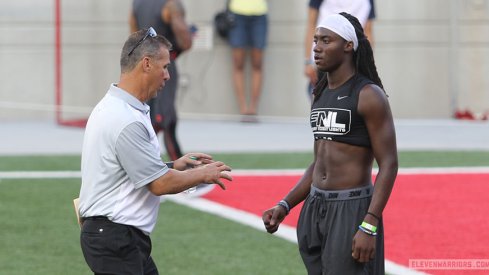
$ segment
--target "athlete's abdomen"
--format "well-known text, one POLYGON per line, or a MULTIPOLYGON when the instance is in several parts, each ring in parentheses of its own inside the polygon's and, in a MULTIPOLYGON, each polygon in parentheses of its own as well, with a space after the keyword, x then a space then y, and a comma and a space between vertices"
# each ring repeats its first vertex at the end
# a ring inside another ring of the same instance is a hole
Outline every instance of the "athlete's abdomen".
POLYGON ((313 173, 313 185, 320 189, 329 190, 337 190, 354 188, 366 185, 371 183, 371 172, 373 161, 373 155, 370 148, 352 145, 343 143, 325 140, 317 140, 316 143, 317 152, 315 165, 313 173))

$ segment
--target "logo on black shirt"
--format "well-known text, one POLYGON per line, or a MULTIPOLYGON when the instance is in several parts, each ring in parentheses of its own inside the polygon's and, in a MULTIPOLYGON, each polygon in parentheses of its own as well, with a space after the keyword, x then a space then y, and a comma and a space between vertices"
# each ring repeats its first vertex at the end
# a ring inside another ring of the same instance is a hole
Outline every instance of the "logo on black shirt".
POLYGON ((320 108, 316 109, 313 109, 311 113, 311 124, 312 130, 315 135, 342 135, 347 134, 350 130, 351 118, 351 114, 350 110, 343 109, 329 108, 320 108))

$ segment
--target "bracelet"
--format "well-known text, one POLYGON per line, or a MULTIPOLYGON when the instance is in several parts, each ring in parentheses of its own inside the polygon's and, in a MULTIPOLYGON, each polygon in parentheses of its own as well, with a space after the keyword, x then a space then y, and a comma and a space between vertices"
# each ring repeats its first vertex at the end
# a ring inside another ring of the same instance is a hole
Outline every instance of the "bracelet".
POLYGON ((173 169, 174 167, 174 162, 172 161, 170 162, 165 162, 166 166, 170 169, 173 169))
POLYGON ((376 215, 371 212, 368 212, 366 213, 372 216, 378 220, 380 223, 381 218, 380 217, 376 215))
POLYGON ((281 206, 286 210, 286 214, 289 214, 290 210, 290 206, 287 201, 283 200, 280 201, 276 204, 280 206, 281 206))
POLYGON ((363 221, 361 225, 361 227, 362 227, 374 233, 376 233, 377 229, 377 227, 370 224, 364 221, 363 221))
POLYGON ((360 225, 358 226, 359 230, 360 230, 365 233, 372 236, 376 236, 378 234, 375 232, 373 232, 365 228, 360 225))

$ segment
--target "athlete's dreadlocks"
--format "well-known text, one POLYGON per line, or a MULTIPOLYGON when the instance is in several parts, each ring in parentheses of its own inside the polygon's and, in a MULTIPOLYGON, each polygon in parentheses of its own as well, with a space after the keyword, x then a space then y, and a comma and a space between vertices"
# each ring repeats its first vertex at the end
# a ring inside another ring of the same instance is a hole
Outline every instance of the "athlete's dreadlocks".
MULTIPOLYGON (((358 46, 357 50, 353 54, 353 59, 355 63, 356 72, 362 74, 374 82, 374 83, 384 90, 383 85, 378 75, 374 59, 371 45, 364 33, 363 29, 360 23, 357 18, 345 12, 341 12, 340 15, 341 15, 348 19, 355 29, 356 35, 358 39, 358 46)), ((318 98, 320 93, 327 87, 328 83, 326 72, 321 79, 317 84, 314 89, 313 93, 315 98, 318 98)))

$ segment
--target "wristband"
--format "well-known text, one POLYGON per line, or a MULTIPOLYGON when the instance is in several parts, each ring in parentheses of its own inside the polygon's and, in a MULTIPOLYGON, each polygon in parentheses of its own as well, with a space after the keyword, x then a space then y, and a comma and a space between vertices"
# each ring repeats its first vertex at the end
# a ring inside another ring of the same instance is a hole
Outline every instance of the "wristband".
POLYGON ((376 233, 377 229, 377 227, 370 224, 364 221, 363 223, 362 221, 361 227, 370 231, 374 233, 376 233))
POLYGON ((170 169, 173 169, 174 167, 174 162, 173 161, 171 162, 165 162, 166 166, 170 169))
POLYGON ((365 228, 360 225, 358 226, 359 230, 360 230, 365 233, 371 236, 375 236, 378 234, 375 232, 373 232, 365 228))
POLYGON ((281 206, 286 210, 286 214, 289 214, 290 210, 290 206, 287 201, 283 200, 280 201, 276 204, 280 206, 281 206))

